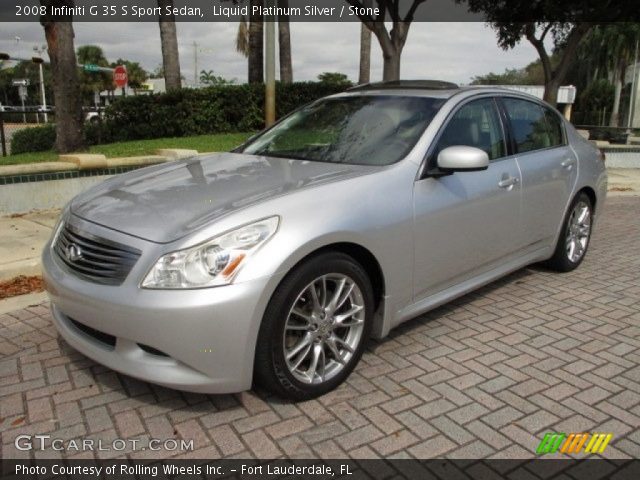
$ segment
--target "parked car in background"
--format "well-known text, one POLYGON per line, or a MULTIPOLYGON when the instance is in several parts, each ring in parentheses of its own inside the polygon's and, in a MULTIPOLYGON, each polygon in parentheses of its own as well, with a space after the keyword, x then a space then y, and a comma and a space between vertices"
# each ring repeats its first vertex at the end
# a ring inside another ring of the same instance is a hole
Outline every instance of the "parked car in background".
POLYGON ((449 83, 424 81, 371 84, 317 101, 292 113, 233 152, 206 155, 117 176, 75 198, 65 210, 43 254, 44 275, 56 327, 69 344, 92 359, 128 375, 178 389, 215 393, 243 391, 255 382, 283 396, 301 401, 321 395, 340 385, 357 365, 369 337, 383 338, 397 325, 531 263, 543 262, 559 272, 573 271, 583 260, 606 193, 606 169, 597 149, 581 137, 555 109, 529 95, 492 88, 459 88, 449 83))

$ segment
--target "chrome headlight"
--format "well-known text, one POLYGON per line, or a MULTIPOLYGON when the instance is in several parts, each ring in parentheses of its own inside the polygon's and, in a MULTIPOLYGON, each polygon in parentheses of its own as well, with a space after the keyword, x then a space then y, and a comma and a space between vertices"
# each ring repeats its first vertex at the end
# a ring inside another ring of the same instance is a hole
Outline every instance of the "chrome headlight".
POLYGON ((250 256, 270 239, 276 233, 279 223, 279 217, 274 216, 239 228, 214 238, 197 246, 167 254, 161 257, 147 275, 141 286, 150 289, 184 289, 220 286, 229 284, 240 269, 248 260, 250 256))

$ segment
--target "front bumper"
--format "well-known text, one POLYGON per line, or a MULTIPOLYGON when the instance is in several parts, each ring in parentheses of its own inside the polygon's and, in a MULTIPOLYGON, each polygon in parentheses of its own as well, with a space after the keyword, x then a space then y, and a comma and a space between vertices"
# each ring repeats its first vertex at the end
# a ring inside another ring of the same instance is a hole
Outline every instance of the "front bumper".
POLYGON ((135 278, 116 287, 95 284, 79 278, 70 273, 47 245, 43 254, 43 276, 50 298, 54 323, 61 336, 74 348, 88 357, 112 369, 136 378, 176 389, 204 393, 226 393, 242 391, 251 388, 255 345, 263 313, 270 296, 269 288, 273 278, 265 278, 221 287, 196 290, 147 290, 139 288, 135 278), (91 335, 92 330, 106 335, 91 335), (113 342, 105 342, 103 338, 109 338, 113 342))

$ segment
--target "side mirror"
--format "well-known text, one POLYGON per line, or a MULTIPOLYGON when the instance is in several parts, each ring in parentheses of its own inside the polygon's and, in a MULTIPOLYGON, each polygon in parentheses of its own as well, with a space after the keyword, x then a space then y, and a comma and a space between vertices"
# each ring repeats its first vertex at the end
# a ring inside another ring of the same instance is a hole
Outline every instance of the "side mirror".
POLYGON ((469 146, 452 146, 442 150, 437 157, 437 165, 439 169, 445 172, 468 171, 473 171, 486 170, 489 165, 489 158, 486 152, 477 148, 469 146))

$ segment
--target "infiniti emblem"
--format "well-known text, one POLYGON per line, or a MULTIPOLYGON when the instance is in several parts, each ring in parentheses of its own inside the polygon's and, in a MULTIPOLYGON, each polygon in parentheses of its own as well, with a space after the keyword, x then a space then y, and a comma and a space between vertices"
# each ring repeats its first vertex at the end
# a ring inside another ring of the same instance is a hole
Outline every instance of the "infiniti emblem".
POLYGON ((65 255, 68 261, 73 262, 75 262, 81 259, 83 253, 81 249, 77 244, 71 243, 66 247, 65 251, 65 255))

